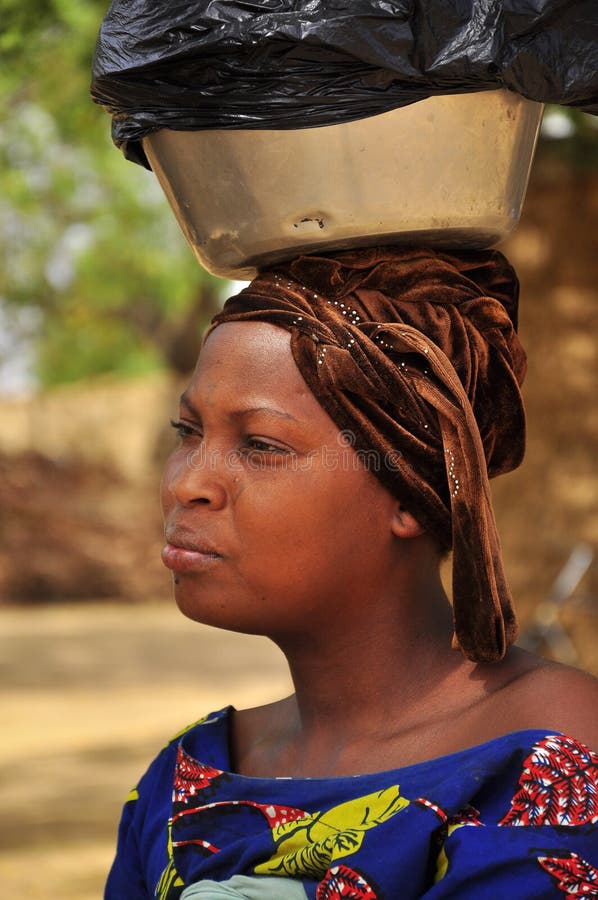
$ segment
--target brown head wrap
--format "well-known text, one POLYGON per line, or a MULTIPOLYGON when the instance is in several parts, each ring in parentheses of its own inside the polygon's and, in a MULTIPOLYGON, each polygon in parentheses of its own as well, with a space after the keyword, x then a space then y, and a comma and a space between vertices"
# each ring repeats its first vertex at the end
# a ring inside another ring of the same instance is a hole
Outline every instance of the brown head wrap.
POLYGON ((293 358, 313 394, 340 429, 354 435, 354 448, 365 458, 372 452, 385 463, 374 470, 376 475, 444 549, 453 548, 454 643, 473 661, 499 660, 517 635, 509 588, 503 572, 500 543, 492 510, 488 478, 517 467, 524 457, 525 421, 520 389, 526 367, 526 356, 516 335, 518 284, 514 271, 497 251, 470 251, 457 255, 421 249, 386 247, 301 258, 261 274, 237 296, 228 300, 213 326, 230 321, 265 321, 290 330, 293 358))

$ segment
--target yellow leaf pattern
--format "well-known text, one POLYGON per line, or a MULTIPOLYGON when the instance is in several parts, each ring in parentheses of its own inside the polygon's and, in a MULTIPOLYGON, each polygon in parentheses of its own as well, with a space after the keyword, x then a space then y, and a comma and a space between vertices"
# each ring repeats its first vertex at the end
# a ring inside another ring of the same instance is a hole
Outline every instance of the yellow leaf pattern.
POLYGON ((272 835, 276 848, 272 857, 255 868, 256 874, 275 874, 293 876, 323 877, 331 864, 338 859, 346 857, 360 849, 366 832, 391 818, 407 806, 410 802, 402 797, 398 786, 391 786, 381 791, 348 801, 326 811, 312 814, 273 829, 272 835))

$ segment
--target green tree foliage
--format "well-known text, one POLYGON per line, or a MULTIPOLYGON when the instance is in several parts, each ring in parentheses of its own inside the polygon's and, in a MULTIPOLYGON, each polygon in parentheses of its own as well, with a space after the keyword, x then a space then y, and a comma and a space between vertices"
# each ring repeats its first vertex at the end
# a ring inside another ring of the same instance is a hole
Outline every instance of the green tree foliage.
POLYGON ((222 282, 207 275, 194 259, 152 174, 126 161, 110 142, 110 118, 90 101, 88 89, 95 38, 107 5, 103 0, 0 0, 0 293, 4 320, 30 333, 36 343, 38 376, 43 384, 52 384, 107 371, 137 372, 164 365, 186 372, 193 362, 202 328, 218 305, 222 282), (21 310, 36 311, 37 315, 20 316, 21 310))

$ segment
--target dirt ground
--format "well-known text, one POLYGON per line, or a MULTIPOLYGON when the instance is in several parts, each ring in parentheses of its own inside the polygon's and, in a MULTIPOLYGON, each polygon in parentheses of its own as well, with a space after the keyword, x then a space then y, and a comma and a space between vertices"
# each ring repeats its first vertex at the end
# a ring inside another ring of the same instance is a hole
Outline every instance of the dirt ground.
POLYGON ((177 731, 206 713, 232 703, 240 708, 283 696, 291 690, 283 658, 274 645, 263 639, 214 630, 188 621, 167 601, 159 605, 125 606, 105 602, 26 609, 0 609, 0 673, 3 734, 0 749, 0 895, 28 900, 97 900, 100 896, 114 850, 115 833, 123 799, 155 754, 177 731))

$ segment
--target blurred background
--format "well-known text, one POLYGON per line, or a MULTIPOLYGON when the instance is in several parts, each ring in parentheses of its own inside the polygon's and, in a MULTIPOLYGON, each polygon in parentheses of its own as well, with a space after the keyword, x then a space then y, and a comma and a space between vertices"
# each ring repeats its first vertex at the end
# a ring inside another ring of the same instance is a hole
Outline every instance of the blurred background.
MULTIPOLYGON (((108 116, 88 100, 91 54, 107 0, 0 0, 0 660, 3 736, 0 746, 0 880, 8 896, 86 900, 99 896, 111 857, 122 798, 168 736, 209 710, 231 702, 241 707, 284 695, 289 687, 282 659, 268 642, 214 631, 185 621, 172 607, 169 576, 160 564, 161 528, 157 489, 161 465, 172 443, 168 422, 197 353, 202 330, 232 287, 205 274, 196 263, 152 174, 126 162, 110 141, 108 116)), ((503 248, 521 277, 520 333, 530 359, 524 392, 528 413, 528 452, 520 470, 492 484, 506 565, 520 615, 524 644, 549 656, 598 672, 598 404, 598 119, 558 108, 547 108, 521 225, 503 248)))

